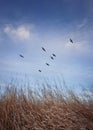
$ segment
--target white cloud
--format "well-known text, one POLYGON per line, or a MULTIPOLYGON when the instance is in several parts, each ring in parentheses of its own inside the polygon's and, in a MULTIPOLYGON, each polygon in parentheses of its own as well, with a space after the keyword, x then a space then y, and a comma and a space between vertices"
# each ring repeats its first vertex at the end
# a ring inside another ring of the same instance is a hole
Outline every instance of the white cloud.
POLYGON ((72 43, 68 42, 65 44, 65 48, 68 49, 73 50, 73 48, 76 52, 76 50, 79 51, 83 49, 85 49, 86 45, 86 44, 82 42, 83 43, 72 43))
POLYGON ((31 36, 31 32, 29 27, 22 25, 17 27, 13 27, 13 26, 8 25, 6 26, 5 26, 3 30, 5 34, 6 33, 9 37, 14 38, 16 38, 22 40, 29 39, 31 36))
POLYGON ((75 52, 79 54, 80 54, 84 53, 82 54, 87 54, 91 52, 92 51, 92 47, 89 43, 88 41, 81 41, 77 42, 73 43, 73 44, 69 42, 65 44, 64 48, 66 49, 64 50, 71 51, 75 52))

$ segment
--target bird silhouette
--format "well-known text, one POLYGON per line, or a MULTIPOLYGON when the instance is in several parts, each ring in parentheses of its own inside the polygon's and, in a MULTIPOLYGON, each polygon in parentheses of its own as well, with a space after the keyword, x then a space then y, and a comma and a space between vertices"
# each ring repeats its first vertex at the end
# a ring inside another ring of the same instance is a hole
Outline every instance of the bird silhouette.
POLYGON ((43 71, 39 70, 37 71, 41 72, 43 71))
POLYGON ((57 56, 55 54, 51 54, 55 57, 57 56))
POLYGON ((22 58, 24 58, 24 56, 20 54, 18 55, 22 58))
POLYGON ((43 47, 42 46, 42 50, 46 52, 45 48, 43 47))
POLYGON ((73 43, 73 41, 70 37, 70 42, 73 43))
POLYGON ((50 66, 50 64, 48 63, 45 64, 48 66, 50 66))
POLYGON ((50 56, 51 59, 54 60, 54 57, 50 56))

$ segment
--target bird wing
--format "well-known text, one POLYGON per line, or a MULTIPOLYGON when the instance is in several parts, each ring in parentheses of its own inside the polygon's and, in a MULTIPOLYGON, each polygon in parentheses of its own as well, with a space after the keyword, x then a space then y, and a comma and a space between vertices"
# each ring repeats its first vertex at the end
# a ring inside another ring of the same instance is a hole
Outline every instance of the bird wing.
POLYGON ((23 58, 24 58, 24 56, 20 54, 19 56, 23 58))
POLYGON ((46 51, 45 48, 42 47, 42 50, 45 51, 46 51))
POLYGON ((55 54, 51 54, 55 57, 57 56, 55 54))
POLYGON ((71 38, 70 41, 71 42, 73 43, 73 40, 71 38))

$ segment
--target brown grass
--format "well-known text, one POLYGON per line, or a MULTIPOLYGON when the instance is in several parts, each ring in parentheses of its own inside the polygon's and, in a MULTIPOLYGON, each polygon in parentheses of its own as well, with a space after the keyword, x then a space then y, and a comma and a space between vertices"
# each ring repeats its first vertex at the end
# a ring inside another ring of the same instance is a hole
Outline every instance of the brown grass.
POLYGON ((74 92, 69 91, 67 96, 65 96, 63 92, 56 90, 57 91, 53 91, 50 89, 43 88, 43 90, 39 92, 35 93, 28 89, 28 94, 24 94, 26 93, 22 90, 18 91, 17 89, 13 88, 8 88, 0 97, 0 130, 93 130, 93 93, 92 93, 89 95, 83 95, 82 98, 80 98, 73 93, 74 92))

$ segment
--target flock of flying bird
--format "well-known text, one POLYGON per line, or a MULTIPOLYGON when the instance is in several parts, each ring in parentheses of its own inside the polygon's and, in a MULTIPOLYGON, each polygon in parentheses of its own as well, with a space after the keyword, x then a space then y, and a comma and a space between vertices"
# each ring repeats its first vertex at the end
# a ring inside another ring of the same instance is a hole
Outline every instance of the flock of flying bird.
MULTIPOLYGON (((54 57, 56 57, 55 53, 54 55, 53 53, 50 57, 53 61, 54 59, 54 57)), ((43 46, 42 49, 45 53, 46 51, 46 50, 43 46)), ((48 63, 45 64, 48 66, 50 66, 50 64, 48 63)), ((37 71, 41 72, 43 71, 39 70, 37 71)))
MULTIPOLYGON (((57 56, 53 53, 50 57, 53 61, 55 56, 56 57, 57 56)), ((45 53, 46 51, 46 50, 43 46, 42 49, 45 53)), ((22 58, 23 58, 25 57, 21 54, 18 55, 22 58)), ((73 43, 73 41, 70 37, 69 41, 72 43, 73 43)), ((45 64, 48 66, 50 66, 50 64, 48 63, 45 64)), ((41 72, 43 71, 39 69, 38 71, 41 72)))

